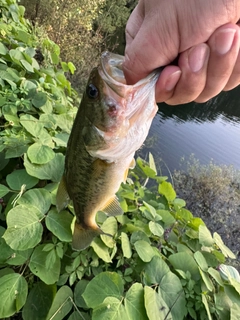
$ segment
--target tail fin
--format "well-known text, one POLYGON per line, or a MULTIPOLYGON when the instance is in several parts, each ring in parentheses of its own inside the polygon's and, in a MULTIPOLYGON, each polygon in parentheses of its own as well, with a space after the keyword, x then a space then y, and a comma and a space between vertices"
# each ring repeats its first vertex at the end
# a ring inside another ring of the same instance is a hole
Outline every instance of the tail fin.
POLYGON ((96 228, 91 227, 85 228, 80 224, 76 222, 75 224, 72 242, 72 247, 73 249, 78 251, 86 249, 91 243, 93 241, 94 237, 100 235, 100 234, 104 234, 109 235, 105 233, 96 225, 96 228))

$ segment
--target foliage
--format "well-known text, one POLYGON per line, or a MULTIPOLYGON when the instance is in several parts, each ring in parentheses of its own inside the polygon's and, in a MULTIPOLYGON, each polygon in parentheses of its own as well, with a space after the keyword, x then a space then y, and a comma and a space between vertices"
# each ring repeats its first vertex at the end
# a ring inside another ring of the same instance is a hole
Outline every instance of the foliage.
MULTIPOLYGON (((187 207, 198 216, 203 218, 211 231, 217 231, 228 245, 236 254, 240 254, 239 250, 240 234, 239 214, 240 202, 240 172, 231 166, 222 165, 220 166, 212 162, 206 165, 201 165, 199 161, 192 156, 187 160, 183 159, 182 163, 183 169, 174 172, 173 177, 174 185, 179 195, 184 198, 187 203, 187 207)), ((240 269, 240 260, 236 265, 240 269)))
POLYGON ((36 25, 42 27, 51 39, 60 46, 62 59, 66 61, 72 61, 77 69, 74 75, 70 75, 71 82, 78 91, 82 92, 91 69, 97 64, 100 53, 106 49, 112 51, 119 43, 123 42, 124 30, 127 20, 136 1, 126 0, 70 0, 66 1, 58 0, 21 0, 21 3, 27 7, 27 16, 36 25))
POLYGON ((240 285, 238 272, 224 263, 227 257, 234 258, 233 253, 225 246, 217 233, 211 234, 201 219, 193 216, 185 207, 185 201, 179 198, 166 177, 157 176, 155 164, 151 154, 148 163, 138 158, 136 168, 130 172, 127 183, 121 186, 118 196, 125 214, 117 217, 108 217, 102 212, 98 212, 97 221, 104 231, 111 234, 113 238, 103 235, 94 239, 89 249, 75 253, 71 247, 72 233, 71 229, 74 218, 72 205, 58 214, 55 205, 56 190, 63 171, 66 145, 76 109, 70 96, 74 92, 65 77, 64 71, 71 72, 72 65, 59 61, 59 47, 47 39, 43 40, 43 48, 39 48, 44 60, 38 63, 36 55, 38 43, 28 23, 23 17, 24 7, 18 7, 14 0, 7 0, 1 2, 0 87, 0 142, 0 251, 0 318, 15 316, 23 320, 90 319, 97 320, 104 319, 170 319, 174 320, 189 319, 237 319, 240 309, 240 285), (146 187, 151 179, 151 186, 146 187))

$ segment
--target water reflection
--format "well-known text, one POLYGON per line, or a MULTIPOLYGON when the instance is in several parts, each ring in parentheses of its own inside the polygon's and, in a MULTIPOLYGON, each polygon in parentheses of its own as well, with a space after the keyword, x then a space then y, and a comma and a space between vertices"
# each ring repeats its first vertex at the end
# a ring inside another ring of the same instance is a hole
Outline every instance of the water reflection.
POLYGON ((175 106, 169 106, 164 103, 159 104, 159 113, 161 116, 162 121, 171 118, 178 122, 194 121, 195 122, 214 122, 220 115, 224 115, 225 119, 234 122, 240 122, 240 87, 239 87, 229 92, 222 92, 216 97, 205 103, 200 104, 194 102, 183 105, 175 106))
POLYGON ((144 148, 138 153, 142 156, 150 150, 157 159, 161 159, 168 167, 172 171, 179 168, 180 160, 183 156, 187 158, 193 153, 199 159, 201 163, 206 164, 212 159, 218 164, 233 165, 240 170, 240 87, 228 92, 223 92, 208 102, 203 104, 191 103, 179 106, 169 106, 163 103, 159 104, 159 111, 153 122, 149 135, 144 148))

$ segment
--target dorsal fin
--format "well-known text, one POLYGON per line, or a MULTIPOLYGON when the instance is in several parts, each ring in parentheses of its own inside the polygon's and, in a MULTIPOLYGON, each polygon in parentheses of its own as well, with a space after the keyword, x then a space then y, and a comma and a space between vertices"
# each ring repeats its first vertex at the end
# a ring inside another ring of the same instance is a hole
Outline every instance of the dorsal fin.
POLYGON ((121 207, 117 197, 115 195, 114 197, 110 199, 102 209, 107 215, 111 216, 122 215, 123 213, 123 211, 121 207))
POLYGON ((65 208, 68 204, 70 200, 70 199, 69 195, 67 191, 66 184, 65 176, 63 174, 63 176, 59 184, 56 196, 56 205, 58 212, 59 212, 65 208))

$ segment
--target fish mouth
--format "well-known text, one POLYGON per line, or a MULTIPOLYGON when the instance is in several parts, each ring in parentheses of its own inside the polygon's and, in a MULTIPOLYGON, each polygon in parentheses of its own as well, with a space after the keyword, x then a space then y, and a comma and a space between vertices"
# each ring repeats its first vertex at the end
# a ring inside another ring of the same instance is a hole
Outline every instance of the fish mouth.
POLYGON ((108 78, 113 82, 116 82, 119 86, 119 83, 127 85, 126 84, 126 82, 122 68, 122 64, 124 60, 124 57, 120 55, 106 51, 102 53, 101 58, 101 62, 100 60, 102 71, 103 69, 104 75, 108 78))
POLYGON ((103 80, 113 91, 119 95, 119 96, 124 97, 126 96, 126 91, 130 91, 125 87, 130 87, 132 86, 127 86, 126 83, 125 77, 122 69, 122 65, 124 60, 124 57, 120 55, 106 51, 102 53, 100 61, 100 65, 98 69, 99 73, 103 80))
POLYGON ((124 61, 124 56, 109 52, 110 51, 106 51, 102 53, 100 61, 100 65, 98 69, 99 73, 102 78, 115 93, 124 98, 130 93, 142 86, 145 86, 147 83, 152 81, 156 83, 157 78, 158 78, 160 73, 156 70, 143 79, 138 81, 135 85, 127 85, 122 66, 124 61))

